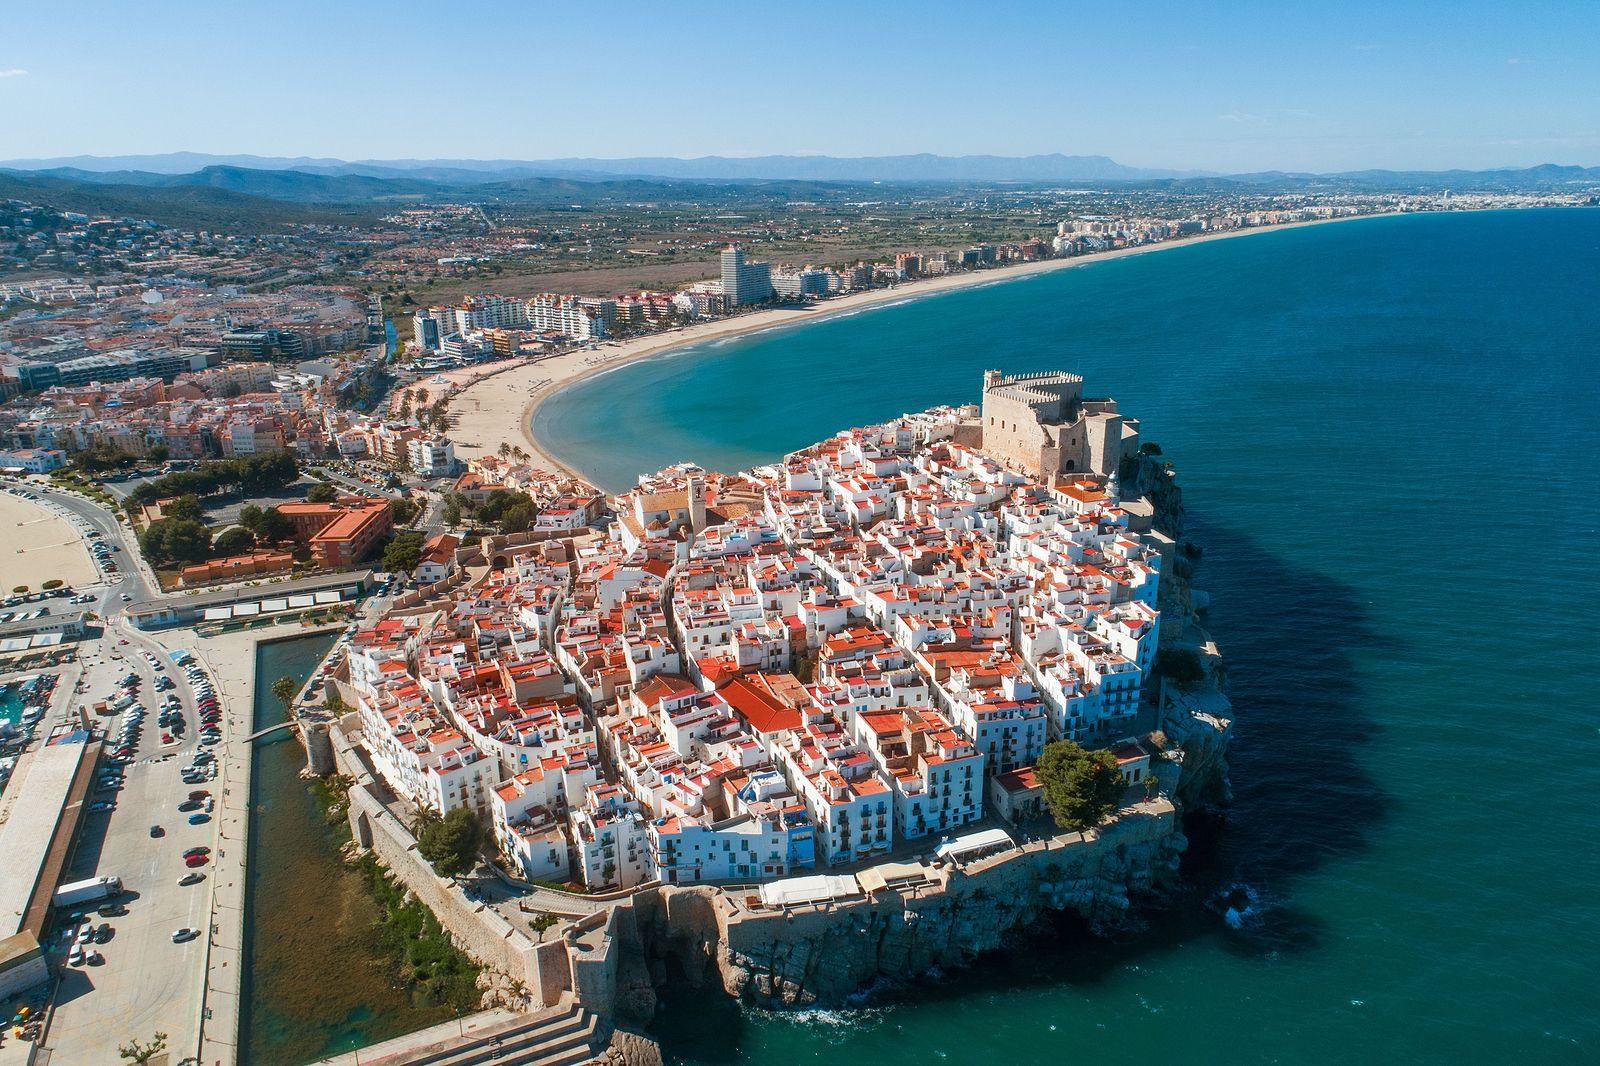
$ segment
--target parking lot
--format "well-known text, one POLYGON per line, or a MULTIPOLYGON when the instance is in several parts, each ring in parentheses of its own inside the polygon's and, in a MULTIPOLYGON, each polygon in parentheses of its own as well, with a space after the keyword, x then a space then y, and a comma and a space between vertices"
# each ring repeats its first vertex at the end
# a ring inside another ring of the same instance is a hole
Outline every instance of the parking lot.
MULTIPOLYGON (((184 861, 185 849, 215 847, 216 823, 202 799, 192 811, 178 810, 194 793, 215 791, 209 781, 184 782, 180 772, 201 747, 199 709, 183 669, 140 635, 113 629, 86 654, 84 698, 92 704, 128 690, 121 684, 130 674, 137 678, 136 699, 146 710, 122 773, 122 787, 99 790, 92 798, 115 803, 112 809, 89 812, 64 882, 111 875, 123 879, 125 914, 106 918, 85 904, 86 920, 111 929, 107 940, 93 945, 104 961, 65 966, 48 1037, 53 1053, 65 1062, 114 1062, 118 1043, 166 1032, 175 1060, 197 1045, 200 1001, 204 981, 211 894, 210 860, 192 869, 184 861), (168 695, 175 695, 186 727, 164 741, 158 710, 168 695), (194 929, 197 935, 183 943, 173 943, 175 930, 194 929), (208 875, 196 883, 182 886, 179 880, 196 871, 208 875), (157 677, 173 677, 174 687, 157 690, 157 677), (157 667, 141 652, 155 656, 157 667)), ((117 749, 130 714, 96 716, 108 732, 110 749, 117 749)), ((76 929, 59 920, 50 946, 65 955, 76 929)))

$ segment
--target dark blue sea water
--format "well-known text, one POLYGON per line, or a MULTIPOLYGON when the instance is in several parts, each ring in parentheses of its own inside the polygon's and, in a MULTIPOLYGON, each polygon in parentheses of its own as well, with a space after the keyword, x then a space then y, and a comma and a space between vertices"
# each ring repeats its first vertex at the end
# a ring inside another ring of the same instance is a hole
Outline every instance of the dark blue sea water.
POLYGON ((976 400, 983 368, 1080 371, 1091 394, 1115 395, 1180 471, 1193 537, 1206 549, 1196 582, 1215 596, 1209 622, 1227 652, 1239 727, 1232 760, 1236 801, 1226 828, 1190 855, 1191 889, 1142 931, 1099 942, 1066 924, 974 969, 871 996, 860 1008, 827 1014, 739 1013, 693 993, 671 996, 657 1028, 681 1063, 933 1062, 1436 1063, 1591 1063, 1600 1061, 1600 560, 1600 210, 1548 210, 1382 218, 1218 241, 912 301, 623 369, 581 385, 539 412, 539 439, 610 488, 680 457, 729 470, 773 457, 839 429, 939 403, 976 400), (1235 882, 1254 888, 1258 913, 1233 930, 1206 900, 1235 882))

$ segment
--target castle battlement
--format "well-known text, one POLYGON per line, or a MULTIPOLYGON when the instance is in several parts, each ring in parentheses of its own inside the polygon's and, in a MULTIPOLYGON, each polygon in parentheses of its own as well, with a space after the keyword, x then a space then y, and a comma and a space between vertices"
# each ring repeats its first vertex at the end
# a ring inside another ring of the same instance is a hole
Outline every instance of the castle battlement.
POLYGON ((1114 402, 1098 401, 1086 404, 1082 397, 1083 376, 1058 370, 1007 375, 995 368, 984 372, 981 420, 984 450, 1013 467, 1041 477, 1080 472, 1111 476, 1125 456, 1137 447, 1137 423, 1124 421, 1116 412, 1114 402))

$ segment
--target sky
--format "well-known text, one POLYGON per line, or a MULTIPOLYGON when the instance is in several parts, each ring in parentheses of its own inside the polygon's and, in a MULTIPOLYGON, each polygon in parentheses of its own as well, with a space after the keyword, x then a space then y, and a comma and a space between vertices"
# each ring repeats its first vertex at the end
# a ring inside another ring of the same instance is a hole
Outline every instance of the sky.
POLYGON ((0 36, 0 158, 193 152, 371 159, 457 159, 798 154, 1105 154, 1126 165, 1214 171, 1491 168, 1547 162, 1600 166, 1600 1, 1454 0, 1042 2, 789 2, 600 3, 308 0, 57 0, 8 3, 0 36))

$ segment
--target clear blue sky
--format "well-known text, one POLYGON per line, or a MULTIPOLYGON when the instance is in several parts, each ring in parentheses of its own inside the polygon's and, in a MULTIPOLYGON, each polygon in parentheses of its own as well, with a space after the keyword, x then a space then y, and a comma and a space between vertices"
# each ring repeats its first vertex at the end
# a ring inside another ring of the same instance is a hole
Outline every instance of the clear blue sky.
POLYGON ((1600 1, 1196 0, 1189 2, 888 3, 884 0, 653 4, 616 2, 370 3, 351 0, 52 0, 7 3, 0 41, 0 158, 187 151, 370 158, 549 158, 569 156, 942 153, 1104 154, 1131 165, 1217 170, 1489 167, 1553 162, 1600 165, 1600 1))

